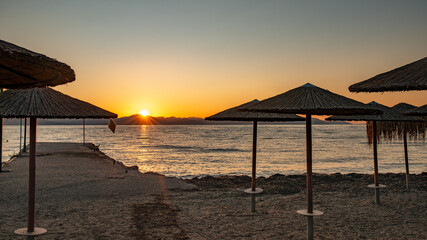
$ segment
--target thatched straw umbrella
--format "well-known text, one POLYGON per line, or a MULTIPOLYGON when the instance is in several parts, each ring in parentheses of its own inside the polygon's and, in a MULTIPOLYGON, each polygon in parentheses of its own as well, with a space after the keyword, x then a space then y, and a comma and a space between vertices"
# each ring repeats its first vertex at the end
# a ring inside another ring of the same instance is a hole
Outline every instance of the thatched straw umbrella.
POLYGON ((253 137, 252 160, 252 169, 251 188, 245 190, 245 192, 252 195, 251 200, 252 198, 251 211, 255 213, 255 195, 262 192, 262 188, 256 188, 256 163, 257 141, 257 125, 258 121, 266 121, 270 122, 277 121, 304 121, 304 118, 298 116, 294 114, 263 113, 259 112, 243 112, 238 110, 250 107, 259 102, 260 101, 256 99, 249 102, 223 111, 209 117, 205 118, 206 120, 229 121, 253 121, 253 137))
POLYGON ((421 106, 412 110, 410 110, 404 113, 405 115, 414 116, 420 116, 424 117, 427 116, 427 104, 422 106, 421 106))
POLYGON ((366 105, 368 105, 377 109, 381 110, 383 113, 379 115, 361 115, 339 116, 333 116, 326 119, 326 120, 337 121, 367 121, 367 132, 370 139, 372 139, 373 145, 374 172, 374 183, 367 186, 375 189, 375 203, 380 205, 380 195, 379 190, 386 187, 385 185, 379 184, 378 173, 378 165, 377 142, 382 131, 378 131, 378 123, 381 124, 383 129, 387 129, 382 134, 388 134, 389 129, 391 125, 386 123, 390 122, 406 122, 423 121, 413 117, 404 116, 398 112, 395 111, 390 108, 375 102, 372 102, 366 105))
POLYGON ((403 66, 387 72, 380 74, 369 79, 352 85, 348 88, 352 92, 374 92, 397 91, 424 90, 427 90, 427 57, 421 59, 403 66))
POLYGON ((306 132, 307 154, 307 209, 296 211, 300 214, 307 216, 308 220, 308 239, 313 239, 313 217, 324 214, 320 211, 313 210, 312 187, 312 140, 311 121, 312 115, 353 114, 367 114, 381 112, 362 103, 356 101, 320 88, 308 83, 300 87, 291 90, 271 98, 264 100, 245 110, 254 111, 284 113, 305 114, 306 116, 306 132))
MULTIPOLYGON (((348 88, 352 92, 374 92, 397 91, 423 90, 427 90, 427 57, 421 59, 398 68, 378 75, 369 79, 352 85, 348 88)), ((427 107, 425 107, 423 111, 421 106, 421 109, 408 111, 408 115, 423 116, 427 116, 427 107)), ((405 127, 396 127, 399 129, 404 129, 405 133, 404 137, 405 147, 406 145, 406 133, 409 123, 404 123, 405 127)), ((405 148, 405 159, 407 160, 407 151, 405 148)), ((409 189, 409 180, 407 177, 407 186, 409 189)), ((414 124, 419 126, 421 124, 414 124)), ((408 167, 407 172, 408 174, 408 167)))
POLYGON ((36 126, 37 118, 115 118, 117 115, 88 103, 71 97, 49 88, 31 88, 27 89, 22 89, 8 90, 0 95, 0 116, 4 118, 17 118, 30 117, 30 142, 29 165, 29 186, 28 209, 28 221, 27 228, 20 228, 14 232, 19 235, 34 236, 42 234, 47 231, 42 228, 35 228, 34 224, 35 194, 36 140, 36 126))
POLYGON ((417 108, 416 106, 402 102, 402 103, 397 104, 390 108, 393 110, 398 112, 403 113, 410 110, 417 108))
POLYGON ((74 71, 67 65, 56 60, 48 57, 42 54, 36 53, 8 42, 0 40, 0 87, 9 89, 18 88, 41 87, 54 86, 74 81, 75 77, 74 71))
MULTIPOLYGON (((404 146, 405 165, 406 173, 406 188, 408 189, 410 188, 409 177, 409 163, 408 159, 407 138, 408 133, 411 138, 415 139, 420 138, 425 138, 425 130, 427 126, 427 122, 391 122, 392 126, 387 126, 383 130, 381 125, 378 126, 381 132, 386 132, 386 137, 388 136, 389 139, 398 137, 399 139, 403 138, 404 146)), ((404 103, 400 103, 390 108, 393 110, 402 114, 406 112, 417 108, 418 107, 408 104, 404 103)))
MULTIPOLYGON (((6 88, 10 89, 15 88, 41 87, 50 86, 54 86, 70 82, 75 80, 75 75, 73 70, 69 66, 54 59, 48 57, 42 54, 36 53, 8 42, 0 40, 0 89, 6 88)), ((2 168, 1 154, 0 157, 0 172, 5 172, 2 168)), ((3 127, 3 122, 0 117, 0 134, 3 127)), ((0 154, 2 151, 2 141, 0 138, 0 154)), ((25 139, 24 141, 24 151, 25 149, 25 139)))

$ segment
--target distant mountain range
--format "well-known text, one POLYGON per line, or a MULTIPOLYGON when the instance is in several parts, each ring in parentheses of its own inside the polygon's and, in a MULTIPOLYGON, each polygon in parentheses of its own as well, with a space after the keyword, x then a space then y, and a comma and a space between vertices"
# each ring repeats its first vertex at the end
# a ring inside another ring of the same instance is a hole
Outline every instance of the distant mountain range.
MULTIPOLYGON (((144 117, 138 114, 133 115, 114 119, 114 122, 118 125, 240 125, 251 124, 251 122, 221 121, 207 121, 202 118, 192 117, 187 118, 167 117, 152 117, 150 116, 144 117)), ((82 125, 83 121, 82 119, 38 119, 38 125, 82 125)), ((107 125, 109 121, 108 119, 86 119, 85 122, 86 125, 107 125)), ((328 122, 314 118, 312 120, 312 124, 349 124, 345 122, 328 122)), ((20 125, 20 120, 18 119, 4 119, 4 125, 20 125)), ((305 124, 305 122, 300 122, 293 121, 289 122, 263 122, 260 124, 305 124)), ((29 123, 28 119, 26 123, 29 123)))

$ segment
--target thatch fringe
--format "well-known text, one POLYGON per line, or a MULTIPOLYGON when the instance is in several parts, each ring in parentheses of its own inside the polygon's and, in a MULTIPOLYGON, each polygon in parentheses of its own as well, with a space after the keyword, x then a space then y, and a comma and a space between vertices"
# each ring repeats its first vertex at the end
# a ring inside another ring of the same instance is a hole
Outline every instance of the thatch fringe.
POLYGON ((366 121, 368 142, 371 144, 373 142, 372 129, 373 121, 376 121, 377 129, 377 141, 383 140, 388 141, 395 139, 402 139, 405 133, 410 140, 416 140, 425 139, 425 130, 427 126, 427 122, 421 118, 417 117, 404 116, 401 112, 417 107, 404 103, 399 104, 391 108, 375 102, 370 102, 368 105, 383 111, 383 113, 379 115, 362 115, 340 116, 332 116, 326 119, 329 121, 366 121))
MULTIPOLYGON (((389 121, 376 121, 377 129, 377 136, 376 136, 378 143, 380 140, 391 141, 394 139, 402 140, 406 131, 406 133, 408 140, 425 140, 427 122, 411 122, 389 121)), ((372 131, 373 122, 368 120, 366 124, 367 130, 368 143, 372 144, 373 140, 373 136, 372 131)))

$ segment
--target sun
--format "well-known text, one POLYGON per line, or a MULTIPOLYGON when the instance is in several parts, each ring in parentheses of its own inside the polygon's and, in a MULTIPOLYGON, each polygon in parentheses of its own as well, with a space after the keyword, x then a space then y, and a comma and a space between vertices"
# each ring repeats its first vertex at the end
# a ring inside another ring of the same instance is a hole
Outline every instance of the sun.
POLYGON ((145 117, 149 115, 149 111, 145 109, 144 109, 140 111, 139 114, 145 117))

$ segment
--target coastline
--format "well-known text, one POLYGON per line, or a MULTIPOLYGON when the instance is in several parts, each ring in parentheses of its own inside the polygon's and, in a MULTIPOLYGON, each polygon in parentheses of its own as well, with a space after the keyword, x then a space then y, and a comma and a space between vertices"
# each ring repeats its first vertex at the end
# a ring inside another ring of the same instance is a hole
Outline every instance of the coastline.
MULTIPOLYGON (((87 140, 96 143, 104 153, 128 166, 138 165, 142 172, 156 171, 161 174, 183 178, 208 175, 217 176, 223 175, 250 174, 251 162, 251 149, 252 137, 249 133, 252 126, 227 127, 195 126, 172 127, 166 126, 149 128, 128 126, 121 127, 114 135, 106 126, 91 126, 86 128, 87 140)), ((318 129, 319 138, 315 139, 314 155, 316 159, 313 163, 313 172, 330 174, 335 172, 348 173, 373 173, 372 154, 372 148, 366 143, 365 126, 323 126, 318 129), (331 132, 335 133, 332 138, 331 132)), ((257 167, 257 176, 263 176, 268 177, 276 173, 287 174, 302 174, 306 171, 305 166, 305 152, 304 127, 273 126, 259 127, 257 167), (281 144, 286 141, 290 144, 281 144)), ((403 142, 388 143, 378 144, 379 162, 379 173, 394 173, 405 172, 403 142)), ((66 128, 40 126, 40 135, 38 139, 42 142, 54 142, 60 139, 69 142, 82 142, 81 127, 64 127, 66 128)), ((408 149, 410 168, 411 173, 420 173, 427 170, 425 158, 427 152, 426 143, 409 141, 408 149)), ((5 131, 6 141, 3 151, 3 159, 7 160, 18 151, 20 143, 19 138, 13 137, 19 135, 19 127, 5 131)))
MULTIPOLYGON (((37 157, 36 226, 46 228, 49 232, 40 239, 222 239, 306 239, 306 218, 297 214, 296 210, 305 208, 305 175, 275 175, 257 178, 257 186, 265 190, 262 194, 257 195, 257 213, 250 213, 250 196, 242 191, 250 186, 250 176, 240 176, 204 177, 189 179, 179 179, 154 173, 141 174, 135 167, 128 167, 101 152, 79 144, 49 143, 39 143, 37 157)), ((405 174, 380 174, 380 183, 388 185, 386 189, 381 190, 382 204, 377 207, 374 203, 374 190, 365 187, 373 182, 371 175, 367 174, 313 174, 314 209, 324 211, 325 215, 315 219, 315 237, 323 239, 427 239, 426 223, 427 215, 425 200, 427 189, 427 173, 411 174, 411 190, 405 190, 405 174)), ((12 172, 0 174, 0 211, 3 215, 0 219, 0 236, 4 239, 16 239, 13 230, 25 226, 27 206, 27 156, 22 156, 9 163, 12 172)))
MULTIPOLYGON (((356 173, 342 174, 340 173, 326 174, 313 173, 313 191, 334 191, 338 190, 343 191, 361 191, 359 192, 372 191, 366 186, 373 183, 373 174, 362 174, 356 173)), ((269 177, 257 177, 257 187, 262 188, 264 194, 278 194, 287 195, 299 193, 305 191, 306 187, 306 174, 292 175, 275 174, 269 177)), ((207 191, 223 190, 242 189, 250 188, 251 177, 243 175, 238 176, 223 176, 215 177, 211 176, 197 177, 190 179, 182 179, 184 182, 198 186, 200 190, 207 191)), ((389 190, 404 192, 408 191, 405 186, 406 175, 403 173, 385 173, 379 175, 379 182, 386 185, 389 190)), ((411 184, 411 189, 415 189, 427 192, 427 171, 419 174, 410 174, 411 184)))

